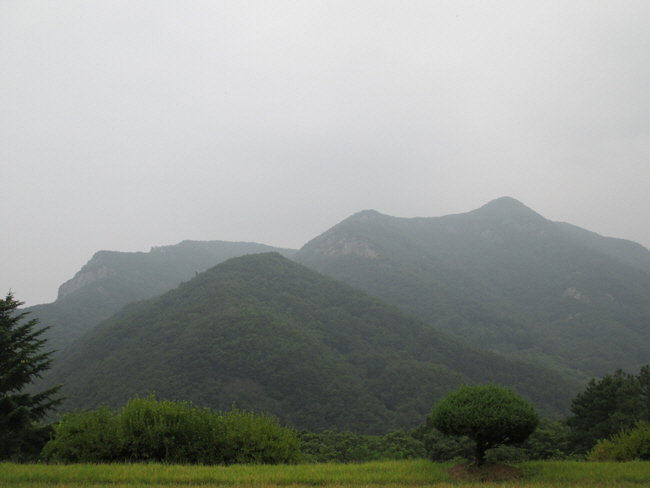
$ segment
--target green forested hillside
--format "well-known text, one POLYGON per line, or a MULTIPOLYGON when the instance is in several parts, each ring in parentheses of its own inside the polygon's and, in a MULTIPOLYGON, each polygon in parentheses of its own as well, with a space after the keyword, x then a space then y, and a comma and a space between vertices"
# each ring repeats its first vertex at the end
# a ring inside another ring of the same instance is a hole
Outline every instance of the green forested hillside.
POLYGON ((56 350, 60 350, 97 324, 115 313, 128 303, 159 295, 213 266, 230 258, 247 254, 275 251, 290 257, 295 251, 287 249, 280 249, 258 243, 212 241, 184 241, 179 244, 152 248, 150 252, 128 252, 100 251, 70 280, 60 286, 57 300, 53 303, 34 306, 25 309, 32 312, 32 316, 40 320, 41 325, 53 327, 44 335, 49 339, 47 347, 56 350))
POLYGON ((557 374, 540 367, 508 361, 499 355, 471 348, 429 326, 421 320, 379 300, 274 253, 231 258, 159 297, 132 304, 90 331, 61 354, 45 382, 67 384, 63 392, 69 398, 63 409, 96 408, 101 402, 114 407, 123 406, 129 397, 155 392, 158 398, 186 400, 215 409, 229 409, 234 401, 239 408, 270 412, 288 424, 317 431, 335 428, 370 434, 419 425, 437 400, 463 383, 492 381, 514 387, 547 414, 565 412, 577 390, 557 374))
POLYGON ((583 380, 620 368, 635 370, 647 362, 650 352, 650 275, 645 269, 650 251, 627 241, 610 240, 549 221, 514 199, 503 197, 469 213, 435 218, 394 218, 370 210, 356 214, 306 244, 293 258, 297 261, 368 292, 417 315, 429 323, 475 346, 553 367, 568 377, 583 380))

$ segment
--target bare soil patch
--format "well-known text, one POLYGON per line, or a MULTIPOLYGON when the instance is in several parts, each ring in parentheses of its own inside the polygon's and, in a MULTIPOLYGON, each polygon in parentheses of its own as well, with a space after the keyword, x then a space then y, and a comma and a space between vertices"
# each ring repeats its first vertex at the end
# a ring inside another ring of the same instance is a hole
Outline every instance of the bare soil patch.
POLYGON ((515 481, 521 479, 522 475, 521 470, 515 467, 503 464, 493 463, 485 463, 481 468, 467 462, 462 464, 457 465, 447 470, 447 472, 451 477, 459 480, 478 481, 492 482, 511 481, 515 481))

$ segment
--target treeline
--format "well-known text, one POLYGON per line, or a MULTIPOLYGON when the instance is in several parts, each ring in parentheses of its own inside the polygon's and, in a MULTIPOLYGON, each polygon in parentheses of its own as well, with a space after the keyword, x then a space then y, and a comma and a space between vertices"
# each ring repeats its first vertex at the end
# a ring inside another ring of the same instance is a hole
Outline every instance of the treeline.
MULTIPOLYGON (((394 431, 382 436, 359 435, 351 432, 334 430, 316 433, 305 430, 298 432, 290 428, 281 427, 276 418, 233 409, 224 414, 194 407, 186 402, 158 401, 151 396, 145 399, 134 398, 116 413, 104 406, 92 411, 67 414, 57 423, 52 426, 51 438, 43 448, 40 459, 47 462, 62 463, 157 462, 180 464, 225 465, 240 463, 267 464, 313 462, 338 462, 343 463, 426 458, 436 462, 471 458, 474 451, 474 444, 469 438, 444 436, 427 424, 411 430, 394 431)), ((504 446, 490 451, 487 457, 488 461, 515 462, 526 460, 563 459, 568 455, 568 428, 557 420, 543 419, 535 433, 520 447, 504 446)))
MULTIPOLYGON (((348 463, 383 460, 426 459, 434 461, 446 461, 472 458, 475 443, 464 437, 447 437, 425 424, 416 429, 391 432, 383 436, 358 435, 349 431, 332 430, 317 434, 306 430, 300 432, 280 426, 275 418, 234 409, 224 414, 197 409, 184 402, 156 401, 153 396, 146 399, 134 399, 115 414, 105 406, 93 411, 65 415, 61 421, 53 426, 51 438, 42 451, 40 459, 47 462, 64 463, 157 462, 180 464, 225 465, 240 463, 258 464, 339 462, 348 463)), ((557 420, 543 419, 535 433, 520 447, 504 446, 487 452, 487 461, 518 462, 529 460, 566 459, 569 455, 569 429, 557 420)))
MULTIPOLYGON (((512 463, 534 460, 559 460, 572 459, 611 460, 650 459, 650 365, 644 365, 636 376, 619 370, 600 379, 592 379, 585 390, 573 399, 570 410, 572 415, 567 418, 559 417, 555 419, 543 418, 535 432, 523 443, 517 446, 501 446, 487 452, 487 461, 512 463)), ((304 459, 313 462, 362 462, 375 460, 427 458, 433 461, 447 461, 472 458, 475 443, 465 437, 449 437, 442 434, 427 423, 415 429, 395 431, 383 436, 365 436, 346 431, 333 430, 318 434, 303 430, 298 434, 304 459)))
MULTIPOLYGON (((383 436, 370 436, 358 435, 348 431, 328 431, 320 434, 304 431, 299 432, 300 448, 306 462, 362 462, 393 459, 392 460, 425 458, 437 462, 470 459, 474 455, 475 443, 466 437, 446 437, 426 423, 418 428, 407 431, 394 431, 383 436)), ((544 418, 529 439, 520 446, 504 446, 488 451, 486 460, 496 462, 519 462, 529 460, 559 460, 571 457, 569 446, 569 428, 559 420, 544 418)))
MULTIPOLYGON (((276 418, 233 410, 224 414, 197 409, 186 402, 157 401, 151 396, 145 399, 133 399, 115 415, 106 406, 90 412, 66 414, 53 428, 52 438, 42 451, 41 459, 52 462, 126 462, 151 461, 188 464, 338 462, 343 463, 426 458, 432 461, 472 459, 475 443, 466 437, 448 437, 435 430, 428 421, 416 429, 393 431, 385 435, 360 435, 349 431, 329 430, 319 433, 282 427, 276 418)), ((650 459, 650 424, 648 420, 650 413, 650 365, 646 365, 637 375, 627 374, 619 370, 598 380, 592 379, 586 390, 573 400, 571 408, 573 415, 566 420, 543 418, 534 433, 521 445, 501 446, 487 451, 486 461, 513 463, 535 460, 592 459, 650 459)))

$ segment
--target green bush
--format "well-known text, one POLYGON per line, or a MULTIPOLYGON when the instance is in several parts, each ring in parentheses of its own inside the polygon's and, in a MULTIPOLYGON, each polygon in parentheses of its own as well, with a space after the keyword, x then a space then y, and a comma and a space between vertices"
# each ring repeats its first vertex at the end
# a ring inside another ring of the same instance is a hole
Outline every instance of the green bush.
POLYGON ((619 433, 614 435, 609 439, 600 440, 592 450, 588 454, 587 458, 592 461, 620 461, 643 460, 650 460, 650 422, 637 422, 635 428, 631 429, 625 427, 619 433))
POLYGON ((446 436, 432 426, 430 418, 427 417, 426 423, 411 431, 414 438, 420 440, 424 445, 426 452, 426 457, 435 462, 445 462, 455 460, 465 460, 471 458, 475 452, 475 443, 470 439, 464 436, 446 436))
POLYGON ((405 431, 394 431, 382 436, 374 436, 358 435, 348 431, 331 430, 318 434, 304 430, 299 433, 299 438, 301 442, 301 451, 308 462, 335 462, 348 463, 387 460, 419 459, 426 457, 426 451, 422 442, 405 431))
POLYGON ((526 461, 547 460, 566 460, 569 456, 569 428, 559 421, 546 418, 542 418, 537 428, 530 436, 530 437, 519 446, 507 445, 501 445, 486 452, 486 461, 497 463, 518 463, 526 461))
POLYGON ((234 408, 224 415, 194 408, 186 402, 156 401, 154 395, 144 399, 134 398, 115 416, 107 407, 100 407, 97 411, 67 414, 54 428, 54 436, 43 449, 42 457, 49 462, 72 463, 126 462, 153 461, 171 463, 212 465, 242 463, 271 464, 296 462, 300 454, 297 434, 292 430, 281 427, 276 419, 251 412, 241 412, 234 408))
POLYGON ((40 457, 59 462, 70 462, 91 463, 110 462, 118 459, 118 438, 117 425, 113 413, 106 407, 102 406, 97 411, 69 414, 65 415, 61 421, 53 426, 54 432, 52 438, 45 446, 40 457))

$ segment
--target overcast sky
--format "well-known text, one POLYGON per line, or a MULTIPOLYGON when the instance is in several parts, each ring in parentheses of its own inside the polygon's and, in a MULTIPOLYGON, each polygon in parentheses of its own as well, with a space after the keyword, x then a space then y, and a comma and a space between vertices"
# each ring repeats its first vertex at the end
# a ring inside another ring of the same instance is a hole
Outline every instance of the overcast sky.
POLYGON ((142 251, 188 239, 246 241, 296 248, 363 208, 401 217, 434 216, 470 211, 499 196, 512 196, 549 219, 569 222, 604 235, 630 239, 650 247, 650 2, 628 1, 398 1, 54 1, 5 0, 0 3, 0 293, 10 290, 29 305, 54 301, 59 285, 73 276, 98 250, 142 251))

